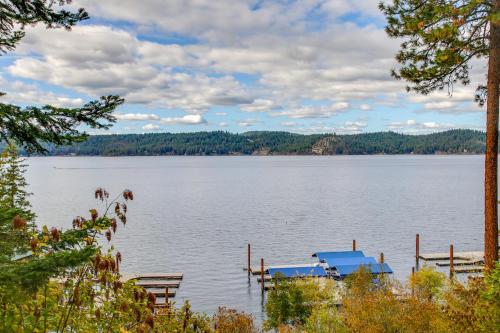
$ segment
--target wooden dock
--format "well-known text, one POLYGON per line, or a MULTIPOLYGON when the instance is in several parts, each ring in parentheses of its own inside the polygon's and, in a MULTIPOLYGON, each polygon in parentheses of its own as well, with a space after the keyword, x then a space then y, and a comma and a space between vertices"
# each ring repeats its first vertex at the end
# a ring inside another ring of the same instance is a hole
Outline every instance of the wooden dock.
POLYGON ((452 252, 453 260, 451 260, 451 253, 433 253, 421 254, 417 257, 425 261, 433 262, 439 267, 450 267, 450 275, 454 273, 455 274, 482 273, 484 269, 484 252, 480 251, 470 251, 466 252, 452 252), (453 268, 450 266, 453 265, 453 268))
POLYGON ((174 298, 183 278, 183 273, 140 273, 138 274, 134 274, 122 275, 122 282, 130 281, 134 281, 136 285, 155 295, 156 299, 155 307, 164 307, 168 305, 165 299, 174 298), (168 292, 167 298, 164 296, 168 292))
MULTIPOLYGON (((453 256, 454 260, 475 261, 484 260, 484 252, 478 251, 471 251, 467 252, 455 252, 453 256)), ((450 254, 446 252, 441 253, 435 253, 419 254, 419 258, 425 261, 442 261, 450 259, 450 254)))

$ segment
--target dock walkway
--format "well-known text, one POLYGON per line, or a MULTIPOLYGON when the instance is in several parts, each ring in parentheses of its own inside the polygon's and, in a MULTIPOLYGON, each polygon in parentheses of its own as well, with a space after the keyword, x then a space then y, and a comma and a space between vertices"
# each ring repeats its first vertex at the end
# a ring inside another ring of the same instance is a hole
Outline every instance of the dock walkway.
POLYGON ((126 274, 122 275, 122 282, 130 281, 134 281, 136 285, 155 295, 156 299, 155 307, 165 307, 169 298, 174 298, 183 278, 183 273, 175 272, 177 273, 146 273, 126 274))

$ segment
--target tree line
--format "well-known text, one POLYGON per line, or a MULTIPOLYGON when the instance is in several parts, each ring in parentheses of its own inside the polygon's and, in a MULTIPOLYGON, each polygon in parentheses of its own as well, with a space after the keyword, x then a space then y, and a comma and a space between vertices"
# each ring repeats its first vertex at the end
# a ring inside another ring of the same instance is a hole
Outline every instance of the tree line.
POLYGON ((50 144, 43 146, 50 155, 120 156, 179 155, 307 155, 315 154, 324 155, 393 154, 479 154, 485 153, 485 133, 480 131, 464 129, 457 129, 443 132, 423 135, 414 135, 400 134, 393 132, 382 132, 350 135, 324 134, 304 135, 286 132, 265 131, 249 132, 238 134, 221 131, 184 133, 119 134, 115 135, 102 135, 90 136, 86 141, 64 146, 50 144))

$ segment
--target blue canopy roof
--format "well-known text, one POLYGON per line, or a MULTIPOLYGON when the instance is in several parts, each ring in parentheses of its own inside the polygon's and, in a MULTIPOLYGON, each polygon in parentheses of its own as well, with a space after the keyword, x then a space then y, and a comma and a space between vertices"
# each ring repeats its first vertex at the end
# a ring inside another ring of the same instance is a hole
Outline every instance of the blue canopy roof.
POLYGON ((282 276, 287 278, 312 276, 319 277, 323 277, 327 276, 327 272, 322 267, 318 266, 306 266, 302 267, 284 267, 274 268, 270 267, 267 272, 274 278, 278 273, 282 276))
POLYGON ((343 277, 352 274, 356 272, 363 266, 369 270, 373 274, 378 274, 385 273, 390 274, 394 272, 392 270, 387 263, 382 263, 384 264, 354 265, 338 265, 333 267, 340 276, 343 277))
POLYGON ((320 262, 326 261, 326 258, 350 258, 361 257, 365 257, 364 253, 361 251, 337 251, 335 252, 317 252, 313 254, 313 257, 317 257, 320 262))
POLYGON ((378 263, 377 262, 374 257, 354 257, 334 258, 327 257, 323 259, 328 265, 329 267, 333 267, 339 265, 358 265, 365 264, 365 265, 372 264, 374 265, 378 263))

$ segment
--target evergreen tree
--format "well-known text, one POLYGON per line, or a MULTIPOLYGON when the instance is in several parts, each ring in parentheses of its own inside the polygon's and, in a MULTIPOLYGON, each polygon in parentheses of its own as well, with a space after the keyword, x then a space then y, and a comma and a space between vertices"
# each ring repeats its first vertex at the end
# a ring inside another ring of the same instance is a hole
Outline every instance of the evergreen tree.
POLYGON ((2 240, 0 243, 0 256, 5 260, 10 260, 17 255, 24 255, 29 249, 28 243, 30 235, 30 231, 34 231, 34 221, 35 215, 31 210, 31 206, 28 200, 30 194, 26 190, 27 183, 24 176, 26 166, 17 154, 17 149, 14 145, 10 145, 0 154, 0 233, 2 240))
POLYGON ((498 198, 497 191, 499 90, 500 84, 500 0, 394 0, 389 4, 380 3, 380 8, 387 18, 386 31, 390 37, 403 39, 400 50, 395 57, 401 66, 391 74, 398 79, 403 79, 409 82, 408 89, 424 94, 437 90, 447 89, 452 94, 454 84, 469 84, 469 69, 473 58, 488 58, 487 85, 478 87, 476 99, 480 104, 487 103, 485 174, 485 262, 487 269, 492 269, 498 258, 498 198))
POLYGON ((31 210, 31 205, 28 199, 31 193, 27 192, 26 187, 28 185, 24 176, 27 166, 24 159, 21 159, 18 155, 16 146, 10 143, 0 156, 0 206, 14 208, 16 208, 22 212, 23 218, 30 221, 34 220, 35 215, 31 210))
MULTIPOLYGON (((113 110, 125 101, 121 97, 110 95, 101 97, 99 101, 92 101, 79 108, 72 109, 55 107, 48 105, 41 107, 31 106, 24 108, 9 104, 0 103, 0 141, 13 141, 23 146, 30 152, 46 152, 40 142, 48 142, 60 145, 75 142, 80 142, 86 139, 87 135, 78 130, 79 126, 84 125, 97 129, 108 129, 115 120, 112 114, 113 110)), ((1 0, 0 5, 0 54, 14 50, 17 44, 25 35, 24 26, 40 23, 45 24, 47 28, 62 28, 69 29, 80 21, 88 19, 88 14, 83 8, 73 12, 57 7, 72 2, 68 0, 1 0)), ((0 97, 5 94, 0 92, 0 97)))

